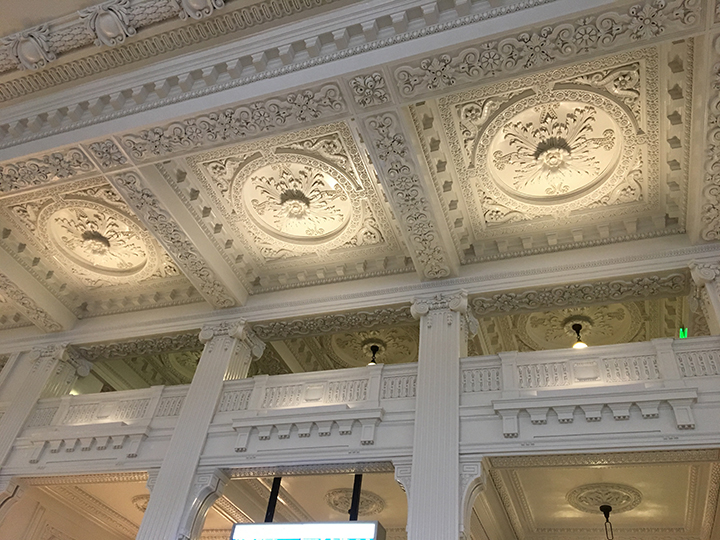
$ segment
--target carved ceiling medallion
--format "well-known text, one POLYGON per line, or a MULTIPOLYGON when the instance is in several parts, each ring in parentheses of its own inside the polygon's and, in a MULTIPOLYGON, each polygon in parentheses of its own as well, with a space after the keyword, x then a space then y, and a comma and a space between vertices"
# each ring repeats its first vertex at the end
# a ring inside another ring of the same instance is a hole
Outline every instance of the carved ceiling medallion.
POLYGON ((346 226, 353 212, 353 205, 341 183, 336 179, 340 174, 332 175, 311 165, 288 161, 261 166, 253 172, 236 192, 240 200, 235 204, 241 204, 257 225, 270 234, 278 236, 289 241, 323 241, 341 232, 346 226))
POLYGON ((488 170, 497 184, 512 196, 537 202, 554 201, 572 196, 592 188, 610 174, 617 163, 621 147, 616 138, 619 129, 616 123, 608 113, 593 106, 578 102, 553 102, 527 109, 513 116, 494 136, 488 154, 488 170))
POLYGON ((529 217, 550 214, 561 215, 582 208, 610 192, 622 181, 636 161, 636 124, 625 109, 606 97, 590 91, 562 89, 542 94, 535 94, 513 102, 500 112, 476 140, 476 178, 480 190, 496 202, 529 217))
POLYGON ((582 324, 582 340, 591 345, 603 345, 630 342, 641 329, 643 318, 637 306, 632 303, 619 303, 607 305, 575 307, 551 311, 521 315, 518 320, 518 336, 535 350, 565 348, 571 347, 576 340, 576 335, 572 327, 576 323, 582 324))
POLYGON ((123 274, 127 275, 139 272, 147 264, 149 248, 143 237, 141 229, 129 219, 109 208, 103 208, 98 205, 78 205, 59 209, 49 216, 47 223, 48 233, 57 248, 73 261, 91 271, 111 275, 123 274))
POLYGON ((406 327, 386 328, 347 333, 334 334, 330 339, 330 345, 333 353, 337 354, 338 359, 349 367, 358 367, 366 365, 372 357, 371 347, 375 345, 379 348, 376 357, 376 362, 389 364, 413 362, 417 361, 419 342, 417 327, 406 327))
MULTIPOLYGON (((351 506, 353 490, 348 488, 338 488, 327 492, 325 496, 325 500, 329 507, 342 514, 347 514, 351 506)), ((385 509, 386 504, 384 499, 378 495, 370 491, 362 490, 360 495, 359 508, 359 515, 364 516, 368 516, 381 513, 385 509)))
POLYGON ((612 510, 613 514, 623 513, 633 509, 641 503, 642 499, 642 493, 636 489, 630 486, 622 484, 606 483, 596 483, 583 485, 571 490, 566 497, 569 504, 574 508, 583 512, 600 514, 599 506, 606 504, 612 506, 612 510))
MULTIPOLYGON (((96 199, 68 197, 44 206, 37 212, 37 238, 52 254, 54 258, 68 270, 80 278, 88 285, 118 284, 131 282, 136 283, 150 277, 157 272, 162 259, 157 245, 149 233, 128 215, 116 207, 113 199, 112 206, 96 199)), ((37 211, 27 206, 26 212, 37 211)))

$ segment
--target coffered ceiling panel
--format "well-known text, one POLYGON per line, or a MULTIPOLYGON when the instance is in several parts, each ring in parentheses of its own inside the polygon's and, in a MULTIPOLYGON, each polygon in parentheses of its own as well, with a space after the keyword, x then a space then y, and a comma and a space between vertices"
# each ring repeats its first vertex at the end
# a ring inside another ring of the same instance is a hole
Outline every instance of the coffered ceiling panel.
POLYGON ((275 137, 198 154, 166 164, 159 165, 198 221, 211 236, 223 239, 219 244, 222 251, 234 254, 230 262, 248 288, 255 292, 361 277, 413 271, 412 263, 398 235, 392 216, 375 177, 364 160, 347 123, 334 123, 275 137))
POLYGON ((463 264, 489 259, 684 232, 687 184, 687 152, 689 137, 693 41, 688 40, 658 47, 647 48, 480 87, 410 106, 430 174, 463 264), (664 85, 657 84, 662 71, 664 85))
MULTIPOLYGON (((200 297, 165 251, 141 224, 115 190, 101 177, 92 177, 69 181, 60 181, 71 174, 71 169, 60 170, 58 165, 48 176, 49 185, 12 194, 3 197, 0 212, 2 227, 0 245, 7 253, 79 318, 200 301, 200 297)), ((23 167, 34 172, 37 179, 39 165, 31 167, 29 159, 23 167)))

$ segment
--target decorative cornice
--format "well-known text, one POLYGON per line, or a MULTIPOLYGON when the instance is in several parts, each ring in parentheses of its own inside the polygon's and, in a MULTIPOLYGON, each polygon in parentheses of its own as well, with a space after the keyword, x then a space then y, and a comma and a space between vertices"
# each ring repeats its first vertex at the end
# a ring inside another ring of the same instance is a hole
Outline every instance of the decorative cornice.
MULTIPOLYGON (((90 45, 115 47, 124 43, 126 37, 134 36, 139 29, 154 25, 178 16, 182 19, 205 19, 224 6, 224 0, 150 0, 135 2, 128 0, 109 0, 98 5, 81 10, 73 17, 66 17, 0 39, 0 73, 18 69, 38 70, 64 54, 90 45)), ((280 19, 330 3, 335 0, 314 0, 303 2, 265 0, 227 13, 223 33, 243 30, 280 19)), ((173 31, 153 37, 157 42, 172 42, 164 38, 173 31)), ((194 35, 193 28, 207 21, 187 26, 185 34, 194 35)), ((197 32, 198 36, 215 35, 211 32, 197 32)))
POLYGON ((576 305, 609 302, 632 298, 646 298, 662 296, 677 296, 687 294, 690 286, 688 276, 683 273, 673 273, 666 275, 654 275, 608 281, 568 284, 555 287, 544 287, 531 290, 503 292, 488 296, 475 296, 469 302, 476 316, 523 311, 538 311, 576 305))
POLYGON ((67 485, 73 485, 126 482, 146 482, 148 479, 148 472, 119 472, 115 473, 83 474, 77 475, 55 476, 36 476, 23 478, 23 483, 28 486, 67 485))
POLYGON ((52 316, 43 309, 4 274, 0 273, 0 290, 5 298, 14 303, 17 308, 27 319, 46 332, 57 332, 63 330, 62 325, 53 319, 52 316))
POLYGON ((285 476, 308 475, 347 474, 353 473, 358 474, 392 472, 395 470, 391 462, 380 461, 382 462, 365 462, 352 464, 279 466, 254 468, 234 468, 227 471, 228 476, 233 479, 262 477, 285 476))
POLYGON ((212 269, 206 263, 190 239, 152 192, 144 186, 138 174, 130 171, 110 177, 110 181, 148 228, 165 248, 178 266, 208 302, 216 308, 225 308, 234 306, 236 302, 232 295, 219 280, 212 269))
POLYGON ((385 113, 380 115, 366 118, 365 123, 369 136, 368 141, 371 151, 380 170, 381 181, 385 186, 392 205, 408 241, 408 245, 418 268, 425 278, 435 279, 449 277, 451 273, 450 257, 443 246, 432 212, 406 137, 403 132, 399 118, 393 113, 385 113))
POLYGON ((521 467, 552 467, 575 466, 592 466, 638 464, 646 464, 688 462, 714 462, 720 460, 720 451, 716 449, 709 450, 680 450, 658 451, 615 453, 534 456, 514 456, 492 457, 488 458, 492 469, 509 469, 521 467))
POLYGON ((74 350, 91 363, 95 361, 130 357, 154 355, 173 352, 199 351, 203 348, 196 332, 176 335, 156 337, 124 342, 74 347, 74 350))
MULTIPOLYGON (((176 74, 156 83, 156 91, 149 91, 145 85, 140 93, 134 93, 132 103, 124 97, 132 88, 92 99, 94 104, 112 104, 113 111, 104 112, 104 106, 96 110, 86 108, 87 103, 64 107, 47 115, 53 119, 52 128, 45 131, 47 120, 39 116, 32 118, 37 131, 28 134, 23 126, 28 120, 18 120, 10 126, 0 126, 13 131, 17 127, 19 131, 7 141, 0 143, 0 149, 52 135, 103 122, 110 119, 133 114, 238 87, 261 80, 284 75, 371 51, 376 50, 542 5, 556 0, 528 0, 464 16, 441 23, 427 25, 425 20, 421 29, 410 31, 401 30, 394 36, 377 40, 379 28, 386 28, 387 15, 365 25, 370 30, 358 37, 365 42, 351 47, 347 39, 336 41, 337 52, 317 56, 317 51, 309 51, 309 58, 300 55, 301 60, 294 61, 294 44, 279 45, 258 53, 215 65, 214 71, 232 73, 230 81, 193 89, 196 72, 176 74), (269 70, 266 59, 279 56, 285 65, 269 70), (81 115, 87 109, 92 117, 80 120, 67 112, 71 109, 81 115), (250 73, 242 77, 238 71, 250 73), (188 81, 179 86, 178 80, 188 81)), ((96 59, 90 65, 79 65, 68 73, 53 74, 53 80, 77 79, 77 72, 95 72, 94 64, 127 63, 127 58, 113 56, 112 59, 96 59)), ((46 89, 53 81, 42 79, 7 88, 0 85, 0 94, 25 95, 35 86, 46 89)), ((156 38, 151 38, 142 50, 128 52, 127 56, 144 58, 165 52, 157 50, 156 38)), ((321 43, 319 37, 305 39, 306 47, 311 43, 321 43)), ((397 20, 408 20, 408 12, 402 12, 397 20)), ((205 32, 198 30, 198 35, 213 34, 210 30, 205 32)), ((328 35, 344 35, 340 30, 328 35)), ((168 43, 184 39, 167 39, 168 43)), ((461 2, 461 6, 468 6, 467 2, 461 2)), ((400 25, 395 31, 406 26, 400 25)))
POLYGON ((334 84, 328 84, 316 89, 307 89, 266 100, 234 108, 227 108, 196 117, 144 130, 136 134, 127 134, 122 137, 122 143, 134 160, 145 161, 155 158, 163 157, 193 148, 214 144, 220 144, 270 134, 281 128, 286 128, 335 115, 347 111, 347 106, 338 86, 334 84))
POLYGON ((410 312, 410 306, 380 308, 370 311, 362 311, 324 315, 315 317, 284 320, 269 322, 260 322, 252 324, 252 329, 259 338, 265 341, 272 341, 299 336, 309 336, 371 328, 377 326, 394 326, 413 323, 413 318, 410 312))

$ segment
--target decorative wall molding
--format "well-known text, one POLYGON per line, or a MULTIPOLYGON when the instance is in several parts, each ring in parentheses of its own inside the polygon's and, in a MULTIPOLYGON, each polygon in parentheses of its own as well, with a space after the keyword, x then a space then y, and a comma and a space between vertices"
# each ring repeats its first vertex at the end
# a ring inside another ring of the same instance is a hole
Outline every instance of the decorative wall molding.
POLYGON ((401 226, 418 269, 425 278, 434 279, 449 277, 451 273, 451 259, 443 245, 423 184, 420 179, 420 173, 411 152, 399 118, 394 112, 364 119, 368 135, 368 145, 380 170, 381 182, 386 189, 401 226))
POLYGON ((63 330, 63 326, 58 322, 52 318, 52 316, 43 309, 29 296, 18 287, 9 277, 0 272, 0 291, 4 297, 15 304, 20 312, 29 320, 38 327, 47 332, 57 332, 63 330))
POLYGON ((188 278, 208 302, 215 307, 220 308, 232 307, 237 303, 232 295, 219 280, 214 272, 206 263, 190 239, 157 198, 144 184, 138 175, 132 172, 128 172, 110 177, 113 185, 162 244, 188 278))
POLYGON ((391 326, 407 324, 412 324, 414 320, 410 312, 410 306, 379 308, 374 310, 325 315, 307 318, 253 323, 252 328, 259 338, 265 341, 272 341, 299 336, 309 336, 357 330, 378 326, 391 326))
POLYGON ((67 150, 52 153, 18 162, 0 164, 0 194, 16 191, 97 171, 92 163, 80 148, 72 148, 67 150))
POLYGON ((0 52, 0 71, 6 71, 9 63, 14 63, 16 68, 33 70, 40 69, 57 58, 51 47, 49 30, 48 25, 43 25, 25 30, 11 36, 5 37, 0 41, 0 46, 4 46, 4 51, 0 52))
POLYGON ((702 4, 699 0, 676 0, 668 2, 653 0, 648 0, 640 4, 629 5, 621 10, 603 13, 523 32, 512 37, 484 42, 476 46, 444 53, 424 58, 414 63, 401 66, 395 70, 395 81, 401 94, 409 98, 455 86, 538 68, 546 68, 560 61, 578 58, 592 53, 642 41, 647 41, 695 26, 702 22, 701 12, 702 4))
POLYGON ((135 134, 126 134, 122 136, 122 144, 136 161, 145 161, 206 145, 231 142, 273 133, 274 131, 329 117, 347 111, 347 105, 339 87, 335 84, 328 84, 318 88, 304 90, 234 108, 228 108, 163 126, 154 127, 135 134))
POLYGON ((241 419, 233 422, 233 428, 237 433, 237 439, 234 447, 236 452, 247 452, 251 434, 255 431, 259 441, 268 441, 274 432, 279 439, 289 439, 292 432, 301 438, 309 437, 313 434, 323 437, 330 436, 336 427, 338 435, 344 436, 352 435, 355 423, 360 423, 360 445, 373 445, 375 441, 375 432, 384 415, 383 409, 359 407, 350 409, 345 405, 332 405, 325 407, 302 407, 282 411, 262 417, 241 419))
POLYGON ((662 402, 667 402, 672 408, 678 430, 695 430, 695 422, 692 406, 697 400, 697 389, 662 389, 654 390, 646 389, 640 394, 636 391, 615 392, 611 394, 593 393, 585 391, 569 390, 556 397, 547 396, 531 398, 502 399, 493 401, 493 407, 503 420, 503 437, 508 438, 518 438, 520 430, 519 412, 524 411, 528 412, 532 425, 546 425, 549 410, 553 409, 560 424, 573 423, 576 408, 580 408, 588 422, 596 422, 602 420, 602 410, 607 406, 612 412, 613 418, 617 421, 629 420, 630 416, 630 408, 633 403, 640 408, 643 419, 659 418, 660 412, 658 406, 662 402))
POLYGON ((690 285, 687 273, 673 273, 665 275, 654 275, 615 280, 607 282, 579 283, 519 292, 506 292, 488 296, 473 296, 470 301, 473 312, 478 316, 529 310, 538 311, 574 305, 608 302, 615 302, 622 299, 635 298, 648 298, 662 296, 680 296, 688 293, 690 285))
POLYGON ((358 105, 363 108, 386 104, 391 100, 391 96, 387 87, 383 73, 380 71, 375 71, 370 73, 354 76, 349 81, 349 85, 352 91, 353 98, 358 105))
POLYGON ((122 342, 73 347, 82 357, 91 362, 104 359, 114 359, 135 356, 143 356, 160 354, 170 352, 199 351, 203 346, 198 337, 198 332, 193 332, 166 336, 154 337, 122 342))

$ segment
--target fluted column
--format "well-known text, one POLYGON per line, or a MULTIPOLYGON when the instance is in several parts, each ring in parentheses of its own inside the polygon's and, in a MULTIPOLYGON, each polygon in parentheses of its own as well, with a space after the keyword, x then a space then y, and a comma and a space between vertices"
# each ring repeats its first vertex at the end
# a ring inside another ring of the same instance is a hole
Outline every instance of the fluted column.
POLYGON ((12 372, 8 374, 3 389, 2 399, 12 403, 0 421, 0 467, 4 464, 16 439, 27 421, 36 403, 41 397, 45 388, 54 384, 58 369, 65 372, 65 364, 62 360, 66 349, 66 345, 55 345, 43 348, 38 348, 22 354, 12 366, 12 372))
POLYGON ((188 508, 198 507, 194 499, 193 486, 196 481, 196 472, 208 429, 223 389, 223 381, 230 366, 249 365, 253 356, 257 357, 262 354, 263 344, 252 337, 243 320, 237 323, 203 327, 199 337, 205 344, 198 366, 186 396, 165 458, 156 479, 146 511, 136 540, 175 540, 186 537, 185 525, 188 521, 188 508))
POLYGON ((712 263, 696 261, 692 261, 689 266, 691 271, 691 275, 699 294, 695 301, 700 303, 693 308, 697 309, 702 309, 708 324, 709 329, 712 335, 720 335, 720 289, 718 281, 718 277, 720 277, 720 265, 712 263))
POLYGON ((408 497, 408 540, 457 540, 460 530, 459 418, 460 357, 467 355, 467 335, 469 327, 476 331, 477 321, 468 314, 467 294, 463 292, 416 299, 411 308, 412 315, 420 321, 420 337, 417 384, 417 399, 411 479, 411 493, 408 497))

